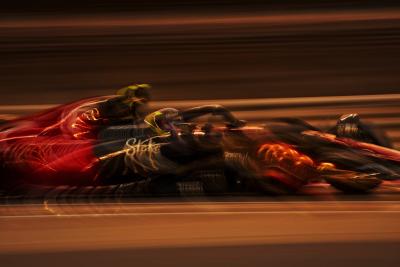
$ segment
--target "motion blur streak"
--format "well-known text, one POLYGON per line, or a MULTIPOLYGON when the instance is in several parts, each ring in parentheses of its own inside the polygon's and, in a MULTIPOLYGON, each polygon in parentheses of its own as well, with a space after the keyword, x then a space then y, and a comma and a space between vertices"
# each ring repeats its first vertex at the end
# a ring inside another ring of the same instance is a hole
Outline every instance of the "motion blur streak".
POLYGON ((43 205, 7 206, 0 206, 1 241, 0 246, 2 252, 33 252, 50 251, 93 250, 112 248, 136 248, 198 246, 275 244, 307 243, 374 241, 390 240, 395 241, 400 238, 398 223, 400 219, 400 209, 397 201, 379 201, 309 202, 228 202, 212 203, 196 202, 136 204, 77 204, 60 205, 47 203, 43 205))
POLYGON ((92 1, 83 1, 80 5, 65 4, 61 7, 41 8, 30 6, 34 11, 27 10, 22 7, 4 7, 0 22, 0 55, 2 62, 0 68, 1 94, 0 104, 23 104, 60 103, 88 96, 110 94, 112 90, 134 82, 149 82, 154 85, 153 98, 157 100, 280 97, 398 93, 400 86, 399 66, 400 50, 400 7, 393 2, 353 1, 342 3, 323 1, 318 4, 299 5, 294 1, 284 1, 277 4, 270 1, 251 1, 245 5, 232 1, 198 1, 166 3, 159 1, 150 4, 125 2, 122 6, 106 3, 98 4, 92 1))
POLYGON ((43 19, 34 21, 26 20, 3 20, 0 28, 29 28, 44 27, 48 28, 59 27, 95 27, 101 26, 105 27, 124 26, 154 26, 195 25, 218 24, 266 24, 266 26, 274 26, 291 24, 295 23, 298 24, 323 23, 353 21, 378 20, 395 20, 400 19, 400 10, 390 10, 364 11, 342 12, 337 14, 329 12, 322 12, 319 14, 288 14, 256 16, 227 16, 223 17, 219 16, 204 17, 198 16, 181 16, 177 18, 129 18, 113 17, 108 19, 106 23, 102 21, 102 17, 92 16, 86 19, 78 18, 72 19, 68 18, 59 18, 53 21, 43 19))

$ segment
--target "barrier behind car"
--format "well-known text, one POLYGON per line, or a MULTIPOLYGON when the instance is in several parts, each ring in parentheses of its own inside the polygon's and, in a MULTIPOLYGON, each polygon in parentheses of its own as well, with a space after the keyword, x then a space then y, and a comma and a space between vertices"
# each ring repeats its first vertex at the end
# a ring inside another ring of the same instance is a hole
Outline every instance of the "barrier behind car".
MULTIPOLYGON (((269 119, 279 117, 294 117, 303 119, 316 126, 325 129, 333 126, 340 115, 348 113, 357 113, 361 115, 362 119, 375 125, 386 132, 389 137, 393 142, 396 148, 400 150, 400 94, 384 94, 382 95, 335 96, 323 97, 313 97, 258 99, 231 99, 209 100, 190 100, 168 101, 156 101, 151 104, 151 109, 156 109, 166 107, 174 107, 180 109, 203 105, 214 104, 218 104, 223 105, 232 110, 237 117, 247 120, 250 123, 260 123, 265 122, 269 119)), ((9 119, 26 114, 38 112, 56 106, 51 104, 43 105, 4 105, 0 106, 0 119, 9 119)))

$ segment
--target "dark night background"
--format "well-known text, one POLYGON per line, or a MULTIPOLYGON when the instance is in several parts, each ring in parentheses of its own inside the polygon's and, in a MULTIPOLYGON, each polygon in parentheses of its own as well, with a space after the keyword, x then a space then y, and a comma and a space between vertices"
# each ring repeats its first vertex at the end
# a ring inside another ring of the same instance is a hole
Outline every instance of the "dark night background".
POLYGON ((74 100, 87 96, 113 93, 115 89, 130 83, 144 82, 153 84, 153 99, 193 99, 279 97, 400 93, 400 4, 396 1, 294 1, 123 1, 95 1, 83 0, 66 2, 54 1, 16 1, 3 3, 0 9, 0 104, 59 103, 74 100))

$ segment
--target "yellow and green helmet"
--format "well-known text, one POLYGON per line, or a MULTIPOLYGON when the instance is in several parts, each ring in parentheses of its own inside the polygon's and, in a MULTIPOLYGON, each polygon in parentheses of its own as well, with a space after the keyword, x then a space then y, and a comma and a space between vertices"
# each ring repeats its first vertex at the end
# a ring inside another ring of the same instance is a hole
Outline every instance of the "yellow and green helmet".
POLYGON ((152 87, 148 84, 134 84, 127 86, 117 90, 116 94, 121 96, 125 96, 129 98, 137 98, 144 102, 148 102, 150 99, 149 89, 152 87))
POLYGON ((156 133, 160 135, 164 135, 169 134, 169 133, 172 129, 172 122, 175 120, 179 120, 179 111, 173 108, 165 108, 158 110, 147 115, 144 120, 145 123, 150 126, 151 129, 156 133))

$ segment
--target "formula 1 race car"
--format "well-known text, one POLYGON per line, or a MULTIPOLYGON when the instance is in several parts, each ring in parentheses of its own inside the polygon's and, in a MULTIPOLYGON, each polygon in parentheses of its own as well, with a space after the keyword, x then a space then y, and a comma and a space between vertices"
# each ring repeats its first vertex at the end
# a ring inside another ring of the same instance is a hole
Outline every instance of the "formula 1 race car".
POLYGON ((117 194, 125 196, 171 194, 216 194, 253 192, 275 194, 295 193, 303 186, 313 181, 323 180, 343 192, 367 192, 379 186, 382 181, 400 178, 400 152, 391 148, 387 141, 360 121, 357 115, 342 116, 335 128, 328 132, 321 131, 301 120, 290 118, 275 119, 261 126, 245 126, 244 122, 237 119, 222 106, 204 106, 182 111, 165 109, 151 113, 144 120, 144 125, 134 124, 128 119, 104 116, 104 110, 114 110, 115 99, 110 96, 82 100, 71 104, 63 105, 34 116, 26 117, 3 123, 0 128, 1 189, 8 194, 24 194, 43 195, 62 186, 64 191, 70 191, 78 194, 95 193, 117 194), (227 125, 217 126, 210 123, 198 124, 193 120, 206 114, 222 115, 227 125))

